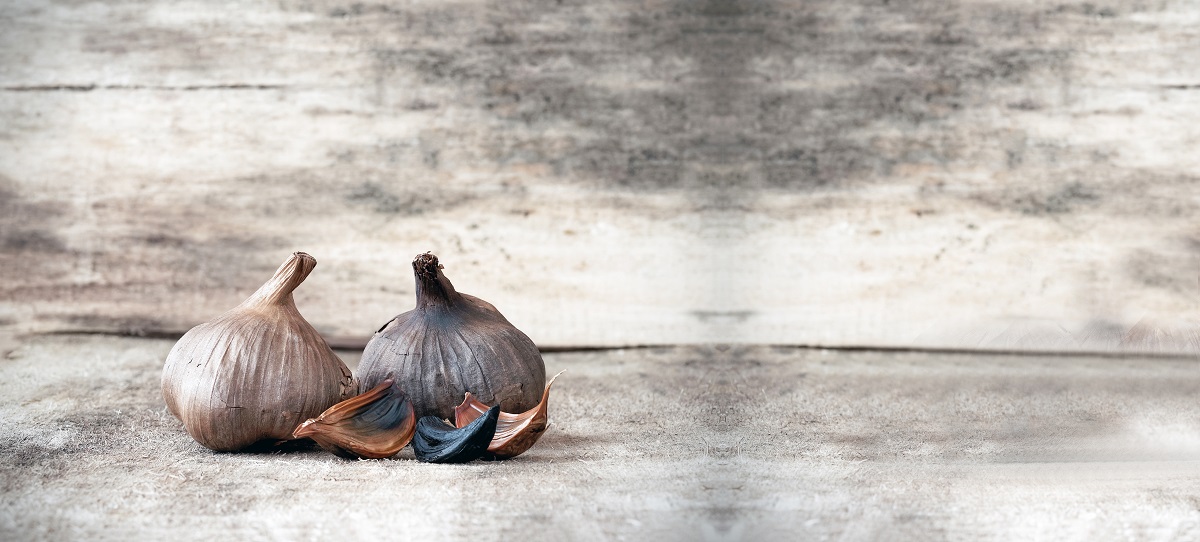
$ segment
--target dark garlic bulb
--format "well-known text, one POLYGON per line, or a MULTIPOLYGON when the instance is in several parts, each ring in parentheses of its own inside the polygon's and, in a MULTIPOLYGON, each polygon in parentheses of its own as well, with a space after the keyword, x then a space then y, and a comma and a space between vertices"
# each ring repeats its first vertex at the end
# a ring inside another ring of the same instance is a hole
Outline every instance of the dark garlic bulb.
POLYGON ((451 419, 456 405, 468 390, 486 404, 498 405, 507 412, 523 412, 537 406, 545 384, 545 368, 539 350, 530 338, 510 324, 490 303, 469 295, 458 293, 443 273, 437 257, 428 253, 416 257, 412 264, 416 280, 416 308, 394 318, 376 332, 365 348, 358 371, 362 386, 374 386, 391 374, 410 397, 417 415, 451 419))
POLYGON ((434 463, 463 463, 479 459, 485 455, 495 433, 500 410, 498 406, 489 409, 482 415, 462 428, 454 428, 435 416, 427 416, 420 419, 417 424, 416 433, 412 441, 415 457, 420 461, 434 463))
POLYGON ((293 436, 297 438, 309 438, 315 441, 323 448, 339 456, 349 458, 380 459, 392 457, 411 441, 415 431, 416 419, 410 402, 393 380, 387 379, 368 392, 334 405, 317 417, 306 421, 294 430, 293 436))
POLYGON ((169 411, 182 421, 187 432, 202 445, 217 451, 235 451, 266 441, 290 440, 298 423, 357 393, 357 388, 348 369, 311 325, 301 315, 294 304, 292 293, 314 269, 317 260, 305 253, 297 252, 289 257, 270 280, 239 306, 187 332, 174 346, 167 357, 162 377, 162 392, 169 411))
MULTIPOLYGON (((534 445, 548 426, 548 399, 551 386, 561 371, 547 382, 540 402, 537 406, 523 413, 516 414, 500 412, 495 433, 487 449, 489 458, 500 459, 512 458, 526 451, 534 445)), ((455 425, 461 428, 469 424, 488 411, 489 407, 475 398, 469 391, 460 405, 455 408, 455 425)))

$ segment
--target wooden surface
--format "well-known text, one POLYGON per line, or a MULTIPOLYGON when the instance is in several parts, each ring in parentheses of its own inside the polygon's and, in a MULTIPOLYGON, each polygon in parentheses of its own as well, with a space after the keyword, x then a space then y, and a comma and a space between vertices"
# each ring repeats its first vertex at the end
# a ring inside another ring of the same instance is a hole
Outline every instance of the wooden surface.
POLYGON ((394 460, 346 461, 318 449, 259 454, 217 454, 198 446, 164 408, 158 377, 171 340, 68 336, 28 338, 0 358, 0 471, 0 540, 235 540, 382 539, 491 541, 514 540, 913 540, 1179 541, 1200 539, 1200 361, 1080 357, 944 355, 822 351, 759 347, 682 347, 551 354, 545 358, 549 372, 567 371, 557 380, 549 401, 550 427, 534 448, 510 462, 433 465, 416 462, 407 448, 394 460))
POLYGON ((1200 300, 1200 189, 1200 7, 1194 2, 808 2, 406 2, 63 2, 16 0, 0 5, 0 321, 9 332, 84 330, 141 334, 178 333, 242 301, 292 250, 310 251, 321 264, 298 293, 299 308, 325 335, 360 339, 412 304, 411 257, 428 249, 440 255, 459 290, 488 299, 543 346, 743 342, 779 344, 1076 347, 1099 334, 1106 348, 1146 316, 1190 324, 1200 300))

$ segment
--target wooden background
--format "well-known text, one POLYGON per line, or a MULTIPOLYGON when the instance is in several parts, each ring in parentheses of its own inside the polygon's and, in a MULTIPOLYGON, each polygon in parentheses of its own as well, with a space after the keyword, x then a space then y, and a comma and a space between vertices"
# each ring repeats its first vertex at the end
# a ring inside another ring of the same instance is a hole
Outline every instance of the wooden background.
POLYGON ((411 258, 433 250, 459 289, 491 301, 544 347, 725 342, 877 346, 1108 347, 1136 323, 1159 319, 1183 326, 1198 316, 1200 259, 1200 4, 1194 1, 1061 2, 903 1, 359 2, 17 1, 0 5, 0 328, 11 332, 90 331, 157 335, 178 333, 242 301, 294 250, 310 251, 321 263, 296 296, 301 310, 324 334, 353 341, 412 306, 411 258))

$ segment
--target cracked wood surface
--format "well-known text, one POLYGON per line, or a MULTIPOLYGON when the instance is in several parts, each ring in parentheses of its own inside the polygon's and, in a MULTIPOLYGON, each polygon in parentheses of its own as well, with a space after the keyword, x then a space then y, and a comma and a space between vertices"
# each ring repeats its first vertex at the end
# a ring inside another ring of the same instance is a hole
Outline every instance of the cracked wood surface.
MULTIPOLYGON (((314 253, 321 265, 296 295, 301 311, 326 335, 361 339, 413 303, 408 261, 428 249, 440 255, 460 290, 490 300, 540 344, 550 346, 733 342, 805 344, 1109 348, 1147 314, 1185 322, 1196 319, 1200 239, 1197 227, 1200 118, 1199 10, 1193 2, 747 2, 414 2, 401 5, 328 0, 228 5, 193 1, 92 3, 18 0, 0 7, 0 327, 19 332, 82 330, 145 334, 178 333, 239 303, 294 249, 314 253)), ((1177 337, 1165 349, 1191 348, 1177 337)))

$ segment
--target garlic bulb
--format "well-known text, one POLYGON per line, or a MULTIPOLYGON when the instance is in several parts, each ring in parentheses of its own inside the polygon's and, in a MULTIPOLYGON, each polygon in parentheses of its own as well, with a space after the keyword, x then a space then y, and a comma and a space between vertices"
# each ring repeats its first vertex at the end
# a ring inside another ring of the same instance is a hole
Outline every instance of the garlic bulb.
POLYGON ((453 419, 454 409, 467 391, 482 401, 508 412, 525 412, 538 404, 545 385, 545 367, 538 348, 526 335, 514 327, 489 303, 469 295, 458 293, 443 273, 437 257, 427 253, 418 256, 412 263, 416 279, 416 309, 397 316, 376 332, 365 348, 358 372, 363 387, 375 386, 391 373, 413 403, 414 410, 419 417, 430 415, 443 419, 453 419))
POLYGON ((330 406, 356 394, 357 388, 348 369, 295 307, 292 294, 315 267, 317 260, 304 252, 295 252, 276 272, 274 276, 239 306, 187 332, 174 346, 167 357, 162 378, 163 395, 170 412, 182 421, 188 433, 201 444, 216 451, 236 451, 266 440, 288 440, 299 423, 321 413, 330 406))

